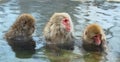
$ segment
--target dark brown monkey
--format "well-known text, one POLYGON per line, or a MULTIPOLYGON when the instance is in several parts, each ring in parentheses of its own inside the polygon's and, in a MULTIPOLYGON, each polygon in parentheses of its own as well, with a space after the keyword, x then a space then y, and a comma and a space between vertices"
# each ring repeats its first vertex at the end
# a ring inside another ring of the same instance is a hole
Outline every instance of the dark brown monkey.
POLYGON ((83 41, 83 48, 87 51, 101 51, 101 52, 106 50, 106 39, 103 29, 97 24, 92 24, 88 25, 84 31, 83 38, 82 37, 83 41))
POLYGON ((9 30, 5 35, 5 38, 8 39, 18 39, 19 41, 20 38, 23 39, 31 38, 31 36, 33 33, 35 29, 35 20, 32 15, 28 14, 21 14, 16 20, 14 24, 13 24, 9 30))
POLYGON ((15 22, 8 31, 5 35, 5 37, 9 44, 16 53, 17 56, 17 52, 15 51, 24 51, 22 50, 30 51, 34 51, 35 49, 34 50, 35 46, 35 43, 32 38, 32 35, 35 29, 35 20, 33 16, 29 14, 21 14, 16 20, 15 22))
POLYGON ((74 37, 73 36, 73 24, 71 18, 68 13, 54 13, 52 17, 51 17, 49 21, 46 25, 44 29, 44 34, 47 44, 55 44, 50 46, 56 47, 57 46, 64 49, 73 49, 73 43, 74 45, 73 41, 74 37))

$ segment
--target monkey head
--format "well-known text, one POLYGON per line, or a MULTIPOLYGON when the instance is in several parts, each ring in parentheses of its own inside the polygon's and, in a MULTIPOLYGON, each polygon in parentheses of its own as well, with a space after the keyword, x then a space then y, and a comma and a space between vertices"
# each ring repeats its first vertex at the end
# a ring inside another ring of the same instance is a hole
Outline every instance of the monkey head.
POLYGON ((98 46, 101 45, 102 41, 105 40, 105 35, 102 28, 97 24, 91 24, 88 26, 87 27, 84 33, 84 40, 86 40, 86 43, 90 43, 94 44, 98 46))

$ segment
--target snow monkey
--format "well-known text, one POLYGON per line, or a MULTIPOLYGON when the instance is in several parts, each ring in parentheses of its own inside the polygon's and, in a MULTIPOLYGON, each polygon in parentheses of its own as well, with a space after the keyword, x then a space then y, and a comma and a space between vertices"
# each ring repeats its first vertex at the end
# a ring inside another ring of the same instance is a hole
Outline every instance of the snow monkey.
MULTIPOLYGON (((50 44, 53 46, 53 43, 55 48, 56 46, 63 49, 72 50, 73 48, 74 43, 73 40, 74 39, 73 32, 74 31, 73 28, 73 23, 69 14, 67 13, 54 13, 46 25, 44 29, 44 36, 46 40, 47 44, 51 45, 50 44)), ((49 47, 51 47, 50 45, 49 47)))
POLYGON ((10 45, 13 47, 15 47, 15 46, 20 48, 29 49, 35 48, 35 43, 36 42, 32 41, 32 35, 35 29, 35 20, 33 16, 29 14, 25 13, 23 14, 22 14, 19 16, 18 17, 15 22, 8 31, 5 35, 5 37, 10 45))
POLYGON ((86 27, 84 31, 82 39, 83 41, 83 48, 87 51, 101 51, 101 52, 106 50, 106 38, 103 30, 102 27, 95 23, 93 24, 91 24, 86 27))
POLYGON ((6 38, 9 39, 13 39, 22 38, 27 39, 25 38, 30 38, 33 33, 35 29, 35 20, 32 15, 28 14, 21 14, 16 20, 14 24, 13 24, 9 30, 5 35, 6 38))

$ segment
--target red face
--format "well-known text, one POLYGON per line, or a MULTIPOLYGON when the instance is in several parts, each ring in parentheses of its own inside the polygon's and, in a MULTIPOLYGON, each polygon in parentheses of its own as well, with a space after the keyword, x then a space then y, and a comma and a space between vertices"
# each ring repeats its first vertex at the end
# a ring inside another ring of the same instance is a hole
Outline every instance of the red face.
POLYGON ((62 23, 65 27, 68 32, 71 30, 70 22, 69 19, 65 18, 62 20, 62 23))
POLYGON ((100 45, 102 41, 101 40, 101 36, 102 35, 98 34, 94 36, 94 40, 96 45, 100 45))

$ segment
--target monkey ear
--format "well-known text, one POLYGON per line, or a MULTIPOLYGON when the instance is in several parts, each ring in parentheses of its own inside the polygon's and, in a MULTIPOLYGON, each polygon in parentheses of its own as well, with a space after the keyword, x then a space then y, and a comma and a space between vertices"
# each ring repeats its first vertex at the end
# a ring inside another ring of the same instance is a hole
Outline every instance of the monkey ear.
POLYGON ((86 30, 85 35, 87 35, 87 31, 86 30))

